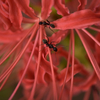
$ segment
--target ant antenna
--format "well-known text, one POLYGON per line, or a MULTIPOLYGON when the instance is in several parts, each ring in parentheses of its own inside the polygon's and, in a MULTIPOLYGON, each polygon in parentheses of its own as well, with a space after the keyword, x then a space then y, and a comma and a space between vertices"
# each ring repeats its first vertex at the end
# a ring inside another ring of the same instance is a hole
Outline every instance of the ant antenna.
POLYGON ((39 52, 46 48, 47 47, 43 47, 39 52))
POLYGON ((54 32, 50 27, 51 26, 53 28, 55 28, 54 24, 50 24, 50 21, 46 20, 50 26, 49 27, 49 29, 53 32, 54 32))

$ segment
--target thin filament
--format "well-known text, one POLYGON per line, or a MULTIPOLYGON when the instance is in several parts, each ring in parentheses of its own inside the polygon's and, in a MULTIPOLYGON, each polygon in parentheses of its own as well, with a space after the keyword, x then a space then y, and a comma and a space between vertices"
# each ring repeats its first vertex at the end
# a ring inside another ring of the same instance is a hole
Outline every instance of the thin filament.
POLYGON ((94 27, 89 27, 89 28, 98 32, 100 32, 100 29, 98 29, 94 27))
POLYGON ((61 100, 62 96, 62 95, 66 81, 68 71, 70 59, 71 55, 70 56, 71 52, 71 36, 70 38, 70 42, 69 47, 68 60, 66 71, 66 72, 63 85, 61 90, 61 94, 60 95, 59 100, 61 100))
POLYGON ((82 100, 89 100, 89 96, 90 96, 91 89, 89 89, 85 94, 84 99, 82 100))
POLYGON ((95 42, 99 47, 100 45, 100 44, 89 32, 84 29, 82 29, 84 32, 85 33, 95 42))
POLYGON ((76 31, 80 38, 86 51, 92 65, 99 79, 100 79, 100 69, 98 64, 91 51, 88 45, 88 44, 82 35, 79 31, 79 30, 76 29, 76 31))
MULTIPOLYGON (((30 96, 28 100, 34 100, 34 97, 33 99, 35 92, 36 84, 39 70, 41 58, 41 53, 40 49, 41 51, 41 46, 39 46, 39 51, 40 51, 38 56, 38 60, 36 72, 34 81, 33 85, 30 96)), ((39 44, 41 44, 42 38, 42 31, 40 31, 40 34, 38 33, 40 36, 39 44)), ((40 30, 42 30, 42 26, 40 26, 40 30)))
POLYGON ((53 88, 54 96, 54 100, 57 100, 57 92, 56 85, 54 72, 52 59, 50 49, 48 48, 49 55, 51 67, 52 76, 53 84, 53 88))
POLYGON ((10 100, 11 100, 17 91, 24 77, 29 66, 31 60, 34 52, 35 50, 36 45, 38 41, 39 34, 37 34, 36 39, 34 43, 34 45, 30 56, 27 64, 21 78, 15 89, 9 99, 10 100))
POLYGON ((75 50, 73 49, 75 49, 74 44, 74 33, 72 29, 71 31, 72 43, 72 70, 71 77, 71 81, 70 94, 70 100, 72 100, 73 87, 73 83, 74 73, 74 54, 75 50))
POLYGON ((33 29, 35 27, 30 28, 30 29, 24 36, 18 43, 11 51, 12 52, 9 52, 7 56, 3 59, 0 61, 0 65, 10 56, 21 43, 27 36, 33 29))
POLYGON ((11 72, 20 59, 27 48, 27 47, 35 34, 35 33, 37 29, 37 25, 34 31, 29 39, 27 43, 22 51, 16 59, 15 62, 13 62, 9 68, 5 71, 5 74, 4 72, 0 78, 0 82, 2 77, 2 80, 11 72))

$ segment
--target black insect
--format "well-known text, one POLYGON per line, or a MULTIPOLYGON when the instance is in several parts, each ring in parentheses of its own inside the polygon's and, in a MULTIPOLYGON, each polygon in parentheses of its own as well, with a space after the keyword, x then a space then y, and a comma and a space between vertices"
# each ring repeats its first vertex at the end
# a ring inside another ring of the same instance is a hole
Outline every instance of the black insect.
POLYGON ((41 20, 39 23, 39 25, 44 25, 45 26, 49 25, 49 29, 50 27, 55 28, 55 25, 53 24, 49 24, 51 23, 47 20, 42 22, 41 20))
POLYGON ((44 44, 47 44, 45 45, 52 49, 56 52, 57 52, 57 47, 56 47, 51 43, 53 42, 49 43, 48 44, 49 40, 48 41, 45 39, 42 40, 44 44))

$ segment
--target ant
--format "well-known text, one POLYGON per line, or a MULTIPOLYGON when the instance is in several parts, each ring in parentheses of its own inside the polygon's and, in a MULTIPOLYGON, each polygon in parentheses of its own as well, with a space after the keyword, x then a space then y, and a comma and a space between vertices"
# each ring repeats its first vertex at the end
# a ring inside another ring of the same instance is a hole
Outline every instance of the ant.
POLYGON ((39 23, 39 25, 44 25, 45 26, 49 25, 49 29, 51 25, 52 28, 55 28, 55 25, 53 24, 49 24, 51 23, 47 20, 42 22, 41 20, 39 23))
POLYGON ((48 48, 53 48, 54 51, 57 52, 57 47, 54 47, 52 43, 47 43, 49 42, 49 38, 48 40, 44 39, 42 40, 45 45, 46 43, 46 46, 50 47, 48 48))

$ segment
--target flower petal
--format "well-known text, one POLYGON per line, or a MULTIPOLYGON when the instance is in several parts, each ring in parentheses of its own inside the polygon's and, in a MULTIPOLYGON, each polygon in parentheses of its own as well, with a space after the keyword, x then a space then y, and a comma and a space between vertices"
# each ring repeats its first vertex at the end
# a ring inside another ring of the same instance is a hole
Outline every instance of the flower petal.
POLYGON ((85 82, 80 84, 79 87, 81 90, 86 91, 90 88, 91 88, 92 85, 96 84, 97 80, 97 77, 94 71, 92 75, 90 75, 90 77, 86 80, 85 81, 85 82))
POLYGON ((47 19, 47 16, 48 18, 51 12, 51 8, 53 5, 53 0, 42 0, 42 8, 41 15, 42 19, 47 19))
MULTIPOLYGON (((4 25, 4 27, 6 30, 10 28, 12 24, 11 23, 9 19, 5 17, 1 12, 0 14, 0 19, 1 21, 4 25)), ((1 27, 2 27, 2 26, 1 25, 1 27)))
POLYGON ((78 11, 77 10, 78 4, 79 6, 78 0, 67 0, 67 2, 65 3, 71 13, 74 12, 78 11))
POLYGON ((40 67, 38 77, 37 82, 41 84, 45 84, 46 86, 46 82, 44 78, 46 71, 42 70, 44 69, 40 67))
POLYGON ((21 10, 20 9, 16 3, 15 4, 14 0, 10 1, 12 0, 7 0, 9 5, 9 17, 13 25, 17 28, 21 28, 22 16, 21 10))
POLYGON ((8 10, 8 5, 0 1, 0 5, 1 3, 0 7, 0 11, 5 17, 9 17, 8 14, 9 8, 8 10))
POLYGON ((65 0, 61 0, 62 4, 65 4, 65 0))
MULTIPOLYGON (((58 76, 59 81, 59 85, 63 85, 65 75, 66 71, 66 67, 65 70, 64 68, 58 76)), ((74 71, 73 75, 77 74, 78 73, 81 71, 80 66, 81 65, 74 65, 74 71)), ((71 72, 72 74, 71 70, 72 72, 72 67, 69 67, 68 74, 67 73, 66 84, 71 78, 71 72)), ((74 77, 75 76, 73 76, 73 77, 74 77)))
POLYGON ((89 9, 91 9, 93 11, 97 10, 95 9, 99 7, 100 7, 100 0, 95 0, 97 1, 93 0, 92 1, 89 7, 89 9))
POLYGON ((29 1, 31 0, 15 0, 15 2, 22 11, 27 15, 34 19, 36 19, 36 16, 38 18, 35 14, 33 9, 30 7, 29 6, 29 1))
POLYGON ((81 28, 88 27, 86 26, 92 25, 98 23, 100 23, 100 19, 99 14, 95 13, 88 9, 89 10, 84 10, 78 11, 69 15, 70 16, 66 16, 53 22, 53 23, 56 27, 56 29, 60 29, 63 30, 68 29, 81 28))
POLYGON ((2 44, 2 42, 6 43, 10 43, 18 41, 20 41, 21 38, 27 33, 29 29, 26 30, 13 32, 12 30, 2 31, 0 31, 0 41, 2 44))
POLYGON ((69 11, 67 7, 65 7, 65 6, 62 2, 61 0, 54 0, 54 6, 56 9, 58 14, 64 16, 65 16, 69 14, 69 11))
MULTIPOLYGON (((41 67, 49 74, 51 74, 50 64, 46 59, 42 53, 41 63, 41 67)), ((54 68, 54 70, 56 73, 58 68, 54 66, 53 65, 54 68)))
POLYGON ((68 36, 68 30, 63 30, 65 31, 59 31, 53 34, 49 39, 50 41, 54 41, 55 45, 56 44, 58 43, 66 37, 67 34, 68 36))
POLYGON ((87 0, 78 0, 79 2, 78 10, 82 10, 85 9, 85 5, 87 4, 87 0))

